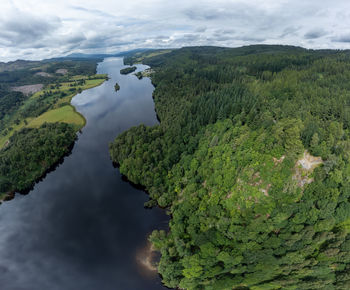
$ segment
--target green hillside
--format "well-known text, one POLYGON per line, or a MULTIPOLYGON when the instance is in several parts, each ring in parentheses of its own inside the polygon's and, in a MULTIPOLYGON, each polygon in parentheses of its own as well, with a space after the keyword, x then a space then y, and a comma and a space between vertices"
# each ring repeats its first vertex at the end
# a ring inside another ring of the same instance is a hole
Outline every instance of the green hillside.
MULTIPOLYGON (((167 207, 171 214, 170 231, 154 231, 150 237, 151 242, 162 253, 158 269, 166 286, 188 289, 350 289, 350 135, 350 53, 346 51, 315 51, 287 46, 250 46, 235 49, 210 47, 185 48, 144 58, 143 62, 153 68, 152 81, 155 85, 154 98, 160 124, 153 127, 137 126, 118 136, 110 146, 111 158, 120 165, 120 171, 133 182, 145 186, 151 198, 147 205, 167 207)), ((127 60, 132 64, 132 56, 127 60)))
POLYGON ((85 118, 70 105, 71 99, 78 93, 101 84, 106 80, 107 75, 95 75, 98 59, 91 60, 76 60, 48 61, 35 62, 19 61, 0 65, 0 201, 12 197, 14 191, 23 191, 29 188, 66 154, 69 153, 80 129, 85 126, 85 118), (31 92, 27 87, 36 89, 31 92), (65 73, 54 73, 58 70, 65 73))

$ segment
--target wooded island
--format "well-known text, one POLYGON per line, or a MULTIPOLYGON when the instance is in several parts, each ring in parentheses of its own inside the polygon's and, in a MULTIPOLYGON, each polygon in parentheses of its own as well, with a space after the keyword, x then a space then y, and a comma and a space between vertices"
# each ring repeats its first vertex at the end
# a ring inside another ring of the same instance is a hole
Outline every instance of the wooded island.
POLYGON ((138 68, 135 66, 131 66, 133 67, 128 67, 120 70, 120 73, 125 75, 133 72, 138 68))

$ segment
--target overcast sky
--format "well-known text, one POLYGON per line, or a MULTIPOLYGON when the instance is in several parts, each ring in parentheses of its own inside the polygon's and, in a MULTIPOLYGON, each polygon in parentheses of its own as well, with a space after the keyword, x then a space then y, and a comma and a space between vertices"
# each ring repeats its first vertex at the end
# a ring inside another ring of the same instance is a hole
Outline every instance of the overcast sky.
POLYGON ((301 46, 308 48, 331 48, 350 49, 350 0, 215 0, 208 1, 190 0, 62 0, 0 0, 0 62, 18 59, 39 59, 65 55, 72 52, 95 53, 112 53, 137 48, 157 48, 202 45, 229 46, 234 47, 251 44, 287 44, 301 46))

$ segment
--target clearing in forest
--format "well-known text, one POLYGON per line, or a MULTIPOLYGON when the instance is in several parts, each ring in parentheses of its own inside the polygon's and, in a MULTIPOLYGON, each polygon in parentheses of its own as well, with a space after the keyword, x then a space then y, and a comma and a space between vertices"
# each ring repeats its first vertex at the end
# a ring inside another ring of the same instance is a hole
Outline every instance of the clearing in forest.
POLYGON ((35 84, 31 85, 26 85, 22 86, 12 87, 12 90, 15 91, 21 92, 25 95, 33 94, 42 90, 44 86, 43 84, 35 84))
POLYGON ((67 105, 56 109, 50 110, 46 112, 38 117, 32 120, 28 125, 30 127, 39 127, 46 122, 48 123, 61 122, 73 124, 77 125, 80 128, 84 126, 85 124, 85 120, 83 116, 75 111, 75 110, 71 105, 67 105))
POLYGON ((297 180, 298 184, 299 187, 303 187, 306 184, 310 184, 314 179, 309 177, 316 167, 324 163, 321 157, 316 157, 305 151, 302 158, 300 159, 296 162, 296 166, 295 173, 293 177, 294 180, 297 180))

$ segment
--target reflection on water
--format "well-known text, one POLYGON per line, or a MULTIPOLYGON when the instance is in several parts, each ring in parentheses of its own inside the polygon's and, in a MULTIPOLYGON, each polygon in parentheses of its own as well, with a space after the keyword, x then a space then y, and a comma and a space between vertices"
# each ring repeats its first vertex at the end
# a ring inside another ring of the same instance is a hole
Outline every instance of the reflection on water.
POLYGON ((160 257, 160 253, 155 251, 154 247, 153 246, 150 242, 147 242, 144 247, 138 250, 135 257, 140 267, 139 270, 142 275, 152 276, 157 275, 157 261, 158 261, 160 257))
MULTIPOLYGON (((15 199, 0 205, 0 288, 6 290, 30 290, 45 289, 56 290, 134 289, 164 289, 157 275, 145 276, 141 274, 135 256, 137 252, 145 246, 147 236, 153 229, 166 227, 168 219, 163 210, 156 208, 149 210, 143 209, 143 203, 149 198, 144 192, 123 181, 117 169, 113 168, 108 151, 108 144, 116 136, 132 126, 142 123, 149 125, 157 124, 152 97, 153 86, 148 78, 139 80, 133 75, 120 75, 119 71, 123 66, 121 58, 110 58, 98 65, 98 73, 109 73, 110 80, 98 87, 82 92, 71 101, 87 120, 87 124, 75 145, 72 152, 56 170, 48 174, 43 181, 39 182, 28 195, 16 195, 15 199), (122 89, 115 93, 114 86, 117 81, 122 89)), ((138 71, 145 69, 144 65, 138 65, 138 71)))

